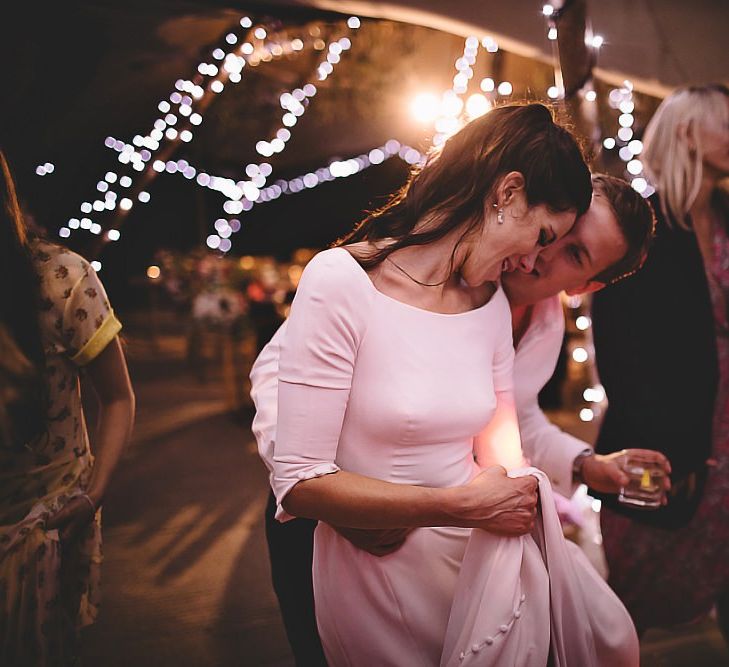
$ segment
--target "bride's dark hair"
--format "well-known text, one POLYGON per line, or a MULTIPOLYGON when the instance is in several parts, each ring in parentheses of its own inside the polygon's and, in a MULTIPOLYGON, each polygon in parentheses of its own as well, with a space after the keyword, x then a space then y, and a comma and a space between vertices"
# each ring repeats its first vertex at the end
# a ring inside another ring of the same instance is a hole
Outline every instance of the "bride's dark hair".
POLYGON ((45 355, 43 347, 39 316, 40 306, 40 280, 33 264, 31 242, 20 208, 10 168, 4 153, 0 149, 0 283, 2 290, 0 297, 0 324, 12 342, 6 340, 0 352, 4 356, 13 354, 20 357, 19 362, 29 366, 16 396, 4 409, 8 423, 4 429, 11 442, 1 444, 21 447, 42 433, 46 427, 47 392, 45 374, 45 355))
POLYGON ((492 196, 501 176, 513 171, 523 174, 528 206, 544 204, 553 212, 575 211, 579 216, 589 208, 592 190, 590 173, 577 142, 569 131, 555 122, 552 112, 542 104, 511 104, 495 108, 467 124, 440 147, 431 152, 423 166, 414 168, 407 183, 380 209, 371 213, 351 232, 336 242, 337 246, 386 238, 395 238, 393 243, 357 260, 365 268, 373 268, 396 250, 409 246, 426 244, 442 238, 454 229, 463 228, 462 239, 481 225, 485 202, 492 196), (429 221, 427 228, 414 231, 416 224, 427 216, 429 221))

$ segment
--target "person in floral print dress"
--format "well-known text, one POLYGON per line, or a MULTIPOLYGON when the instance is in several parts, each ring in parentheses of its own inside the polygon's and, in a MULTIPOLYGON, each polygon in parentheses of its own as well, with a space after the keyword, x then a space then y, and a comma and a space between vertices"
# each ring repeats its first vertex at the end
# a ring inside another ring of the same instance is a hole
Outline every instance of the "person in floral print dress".
POLYGON ((66 666, 78 661, 78 630, 96 619, 99 601, 99 569, 101 562, 101 504, 109 482, 132 428, 134 399, 118 335, 121 328, 95 272, 86 260, 63 247, 27 236, 7 162, 0 151, 0 271, 5 289, 0 299, 0 325, 4 332, 2 357, 15 358, 24 378, 16 391, 2 391, 4 423, 0 429, 0 655, 1 665, 66 666), (79 378, 84 368, 99 399, 99 426, 92 454, 83 413, 79 378))
POLYGON ((651 447, 662 451, 671 459, 673 488, 667 507, 651 512, 630 511, 604 499, 601 521, 610 583, 628 607, 639 631, 698 620, 716 606, 722 632, 729 642, 729 326, 726 313, 729 300, 729 195, 721 184, 729 174, 729 88, 716 84, 679 89, 663 101, 647 126, 641 158, 655 190, 654 203, 658 216, 656 240, 640 273, 594 296, 592 313, 597 366, 610 403, 596 446, 601 453, 625 447, 651 447))

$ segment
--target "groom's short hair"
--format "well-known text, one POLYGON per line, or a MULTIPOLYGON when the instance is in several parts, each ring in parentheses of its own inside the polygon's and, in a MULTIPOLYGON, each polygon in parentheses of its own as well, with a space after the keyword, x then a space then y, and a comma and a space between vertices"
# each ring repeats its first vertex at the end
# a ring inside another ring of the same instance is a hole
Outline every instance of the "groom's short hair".
POLYGON ((592 278, 593 281, 605 284, 611 284, 636 272, 644 263, 655 232, 655 216, 653 208, 649 201, 632 188, 625 180, 604 174, 592 174, 593 192, 606 200, 615 216, 628 248, 621 258, 592 278))

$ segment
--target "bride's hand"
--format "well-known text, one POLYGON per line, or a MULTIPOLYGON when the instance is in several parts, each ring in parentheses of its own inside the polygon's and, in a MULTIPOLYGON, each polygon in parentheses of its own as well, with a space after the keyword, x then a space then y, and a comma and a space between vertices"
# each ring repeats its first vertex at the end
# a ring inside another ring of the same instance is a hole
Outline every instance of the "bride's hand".
POLYGON ((518 536, 528 533, 532 530, 537 511, 538 493, 538 480, 531 475, 515 478, 508 477, 504 468, 500 466, 493 466, 478 474, 469 484, 458 489, 457 512, 458 525, 483 529, 496 534, 510 536, 518 536))

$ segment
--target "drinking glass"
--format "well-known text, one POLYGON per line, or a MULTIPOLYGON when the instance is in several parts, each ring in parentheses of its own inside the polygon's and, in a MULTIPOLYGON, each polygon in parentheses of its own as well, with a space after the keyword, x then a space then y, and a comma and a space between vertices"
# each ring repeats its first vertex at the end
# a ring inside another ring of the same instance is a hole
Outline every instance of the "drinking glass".
POLYGON ((628 450, 620 460, 620 466, 629 478, 628 484, 620 490, 618 497, 620 503, 637 508, 652 509, 660 507, 664 490, 664 483, 665 471, 661 464, 639 453, 628 450))

